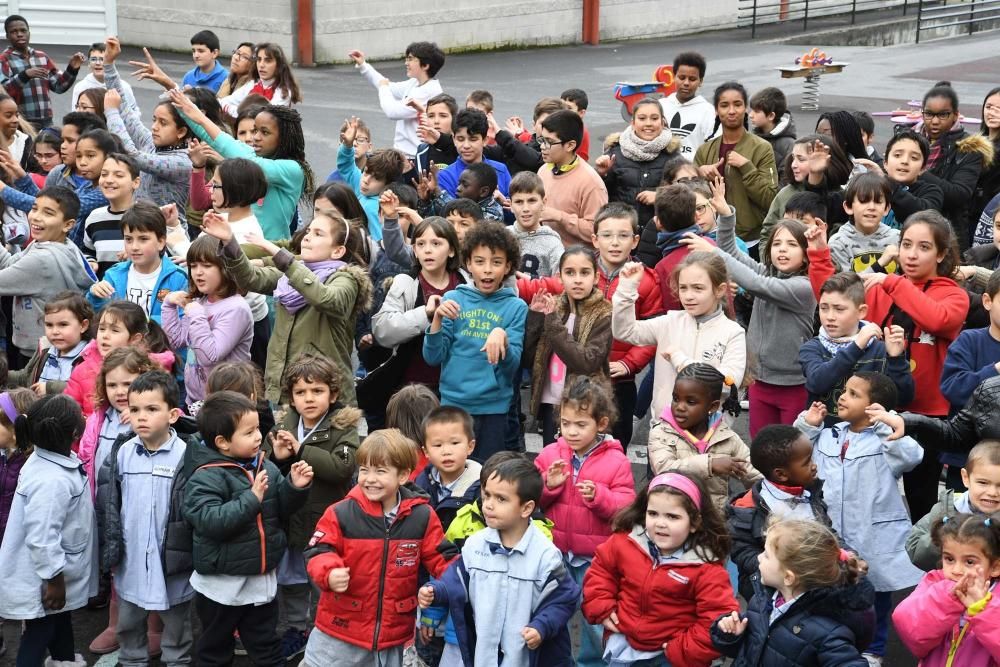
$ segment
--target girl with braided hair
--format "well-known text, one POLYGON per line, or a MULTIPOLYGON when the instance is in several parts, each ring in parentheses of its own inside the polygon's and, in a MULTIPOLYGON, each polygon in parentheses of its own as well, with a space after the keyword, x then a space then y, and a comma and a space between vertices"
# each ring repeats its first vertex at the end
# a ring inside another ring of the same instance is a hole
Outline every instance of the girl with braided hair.
POLYGON ((254 118, 254 146, 247 145, 230 136, 179 90, 171 90, 171 101, 198 139, 206 142, 224 158, 248 158, 262 167, 268 182, 267 193, 262 201, 251 207, 263 230, 266 240, 273 241, 289 238, 291 230, 298 227, 297 205, 313 188, 313 173, 305 157, 305 144, 299 112, 286 107, 272 104, 261 108, 254 118))

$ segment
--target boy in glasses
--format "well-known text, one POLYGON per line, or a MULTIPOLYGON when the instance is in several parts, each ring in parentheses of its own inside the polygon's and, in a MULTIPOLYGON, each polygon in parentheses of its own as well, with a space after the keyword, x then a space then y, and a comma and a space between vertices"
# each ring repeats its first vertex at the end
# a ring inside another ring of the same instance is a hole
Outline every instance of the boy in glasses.
MULTIPOLYGON (((91 45, 88 56, 89 73, 81 80, 77 81, 72 91, 71 109, 75 109, 81 93, 89 89, 98 88, 105 88, 104 67, 104 60, 105 42, 96 42, 91 45)), ((133 96, 131 87, 126 81, 122 80, 121 85, 125 92, 133 96)))
POLYGON ((564 109, 552 113, 542 121, 540 130, 536 136, 544 163, 538 172, 547 195, 547 204, 542 213, 542 223, 558 231, 565 246, 581 243, 589 245, 593 236, 595 215, 602 206, 608 203, 607 188, 599 175, 586 161, 579 158, 577 152, 583 136, 583 121, 576 112, 564 109))

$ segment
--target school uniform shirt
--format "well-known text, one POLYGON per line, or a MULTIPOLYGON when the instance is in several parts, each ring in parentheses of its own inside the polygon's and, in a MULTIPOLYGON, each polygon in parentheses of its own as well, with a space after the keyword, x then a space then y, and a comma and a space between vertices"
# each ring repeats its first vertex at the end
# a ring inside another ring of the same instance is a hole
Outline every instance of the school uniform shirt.
POLYGON ((38 381, 67 381, 76 361, 89 341, 81 340, 77 345, 64 353, 59 352, 54 346, 50 347, 41 371, 38 377, 38 381))
POLYGON ((208 73, 203 72, 199 66, 196 66, 187 72, 182 79, 182 87, 203 87, 209 89, 216 94, 228 75, 228 70, 216 62, 214 68, 208 73))
POLYGON ((882 423, 855 433, 850 431, 846 421, 829 428, 809 426, 802 411, 794 423, 814 443, 813 461, 817 466, 817 476, 825 481, 824 492, 834 530, 869 563, 868 577, 877 592, 895 591, 917 585, 923 573, 912 564, 905 550, 905 540, 913 525, 897 483, 903 473, 914 469, 923 459, 924 449, 908 435, 891 442, 886 440, 892 429, 882 423))
POLYGON ((0 551, 0 560, 7 574, 0 600, 0 617, 13 620, 42 618, 47 615, 81 609, 97 591, 97 534, 94 508, 80 460, 73 454, 66 456, 37 447, 22 468, 0 551), (42 590, 45 582, 62 573, 66 589, 64 608, 57 610, 47 609, 42 606, 42 590))
POLYGON ((162 557, 175 475, 180 471, 187 445, 171 428, 170 438, 156 451, 149 451, 138 436, 119 447, 117 455, 117 481, 121 489, 121 526, 124 545, 124 556, 114 571, 116 592, 119 597, 145 610, 164 610, 191 599, 194 593, 187 572, 167 578, 164 572, 162 557))

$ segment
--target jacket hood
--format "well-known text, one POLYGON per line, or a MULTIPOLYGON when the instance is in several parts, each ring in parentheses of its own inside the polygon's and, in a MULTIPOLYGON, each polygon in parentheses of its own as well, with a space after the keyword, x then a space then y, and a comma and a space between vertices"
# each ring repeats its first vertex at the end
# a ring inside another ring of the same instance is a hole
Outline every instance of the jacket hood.
MULTIPOLYGON (((331 427, 335 429, 343 430, 358 426, 364 413, 358 408, 343 405, 339 402, 335 402, 331 407, 326 419, 328 419, 331 427)), ((289 406, 285 414, 280 423, 280 427, 293 433, 297 429, 300 417, 293 407, 289 406)))
POLYGON ((351 316, 356 317, 363 312, 368 312, 371 308, 374 291, 372 283, 367 272, 360 267, 350 264, 346 265, 334 273, 347 272, 356 279, 358 286, 358 293, 351 316))
POLYGON ((797 137, 794 121, 790 113, 786 112, 776 123, 772 130, 766 133, 758 131, 757 128, 753 128, 753 134, 770 141, 785 137, 793 139, 797 137))
POLYGON ((68 241, 63 243, 55 242, 35 242, 30 247, 35 254, 46 253, 53 258, 49 265, 54 266, 67 285, 73 285, 83 292, 96 282, 96 277, 85 260, 83 255, 77 246, 68 241))
POLYGON ((959 153, 966 154, 975 153, 979 155, 982 161, 983 168, 990 166, 996 157, 994 144, 986 137, 980 134, 971 134, 956 141, 956 146, 959 153))
MULTIPOLYGON (((698 565, 718 562, 720 559, 714 557, 710 551, 705 554, 708 558, 704 557, 696 549, 689 548, 685 549, 676 563, 686 565, 698 565)), ((650 550, 651 541, 647 535, 645 529, 639 525, 635 525, 629 535, 629 538, 642 550, 644 554, 652 560, 652 556, 650 550)))

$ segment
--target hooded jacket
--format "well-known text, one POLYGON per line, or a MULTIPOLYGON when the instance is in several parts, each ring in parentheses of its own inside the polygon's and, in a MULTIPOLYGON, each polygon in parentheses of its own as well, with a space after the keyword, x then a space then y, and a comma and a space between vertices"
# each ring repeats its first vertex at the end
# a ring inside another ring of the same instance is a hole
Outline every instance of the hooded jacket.
MULTIPOLYGON (((343 499, 349 491, 357 471, 355 456, 359 443, 357 427, 363 415, 357 408, 347 407, 338 402, 332 405, 329 411, 317 425, 302 442, 298 456, 280 460, 275 459, 272 452, 271 459, 284 474, 288 474, 291 464, 298 460, 306 461, 313 469, 314 475, 305 504, 301 509, 292 514, 287 527, 289 549, 300 552, 306 548, 318 521, 329 506, 343 499)), ((281 424, 276 426, 274 430, 286 430, 298 439, 300 415, 290 406, 281 424)))
POLYGON ((979 211, 970 211, 969 206, 975 194, 980 175, 994 160, 994 147, 987 137, 980 134, 968 134, 958 122, 957 127, 939 138, 941 153, 934 167, 923 173, 923 178, 939 187, 943 195, 943 205, 939 210, 953 225, 961 248, 967 248, 970 242, 971 225, 978 219, 979 211))
POLYGON ((511 288, 503 287, 490 294, 484 294, 473 285, 466 284, 444 294, 443 300, 455 300, 460 306, 460 316, 454 320, 445 318, 438 333, 425 333, 423 347, 424 360, 431 366, 441 366, 440 392, 442 405, 460 406, 472 415, 491 414, 506 414, 513 399, 515 377, 519 369, 524 341, 525 323, 528 307, 511 288), (503 328, 507 336, 507 355, 494 366, 488 363, 482 348, 490 332, 496 328, 503 328))
POLYGON ((533 382, 530 409, 532 414, 538 415, 553 355, 559 356, 565 366, 564 386, 569 386, 581 376, 608 378, 608 360, 612 344, 611 321, 611 306, 600 290, 595 289, 579 303, 575 315, 573 331, 569 332, 566 326, 570 313, 569 299, 564 293, 559 299, 556 312, 546 315, 530 310, 528 314, 526 328, 524 358, 532 360, 532 376, 537 379, 533 382))
MULTIPOLYGON (((753 133, 771 144, 774 155, 776 168, 779 174, 783 174, 785 160, 791 151, 797 137, 795 124, 790 112, 785 112, 772 129, 766 133, 759 132, 755 127, 753 133)), ((780 185, 786 185, 783 181, 780 185)))
MULTIPOLYGON (((666 472, 676 471, 701 479, 704 483, 714 505, 723 515, 728 498, 730 476, 715 475, 712 471, 712 456, 727 456, 749 461, 750 450, 737 433, 730 428, 724 417, 710 437, 704 452, 700 452, 688 439, 679 434, 671 424, 662 420, 657 421, 650 430, 647 451, 652 474, 656 475, 666 472)), ((746 485, 753 484, 763 478, 762 474, 748 462, 744 474, 740 479, 746 485)))
POLYGON ((717 560, 708 560, 696 550, 686 549, 678 560, 665 563, 654 562, 644 527, 636 525, 630 533, 616 532, 599 547, 583 582, 582 612, 588 623, 601 623, 615 611, 619 621, 618 626, 632 647, 644 651, 660 651, 666 642, 665 655, 673 667, 707 667, 720 653, 712 645, 709 632, 715 618, 739 610, 725 567, 717 560))
POLYGON ((854 224, 845 224, 829 239, 828 243, 833 261, 841 271, 852 271, 858 273, 863 273, 875 263, 888 245, 899 245, 900 231, 880 222, 878 228, 871 234, 865 234, 858 230, 854 224))
MULTIPOLYGON (((85 417, 89 417, 95 411, 94 396, 97 378, 100 373, 104 359, 100 351, 96 340, 91 340, 80 355, 84 359, 73 370, 63 392, 78 402, 81 406, 85 417)), ((149 352, 148 356, 154 362, 158 364, 167 372, 171 372, 176 359, 174 353, 168 350, 163 352, 149 352)), ((97 427, 99 434, 100 424, 98 420, 97 427)), ((96 436, 92 442, 96 443, 96 436)))
MULTIPOLYGON (((165 254, 161 259, 161 269, 152 296, 149 307, 149 318, 160 324, 163 299, 172 291, 186 291, 188 287, 188 275, 165 254)), ((111 284, 114 289, 114 294, 109 299, 102 299, 94 296, 88 289, 85 296, 97 312, 106 304, 113 300, 127 299, 128 273, 132 266, 131 259, 115 264, 106 271, 103 280, 111 284)))
MULTIPOLYGON (((619 442, 606 435, 583 462, 576 477, 576 481, 592 481, 597 489, 592 501, 584 499, 571 478, 553 490, 543 485, 540 506, 554 523, 553 540, 562 552, 589 557, 611 534, 610 522, 615 513, 633 501, 635 497, 635 486, 630 463, 619 442)), ((546 446, 535 460, 535 465, 545 481, 550 464, 560 459, 570 465, 575 453, 561 436, 556 442, 546 446)))
POLYGON ((347 643, 374 651, 402 645, 413 637, 415 611, 417 607, 418 572, 423 566, 433 577, 440 577, 446 566, 458 553, 456 548, 445 539, 441 524, 422 491, 408 485, 399 488, 400 501, 395 520, 387 527, 382 505, 369 500, 359 486, 355 486, 344 499, 327 509, 316 526, 306 554, 309 577, 322 592, 316 617, 316 630, 347 643), (343 567, 350 568, 351 576, 347 592, 332 592, 328 582, 330 570, 343 567))
POLYGON ((980 667, 997 667, 1000 663, 1000 599, 996 594, 976 613, 970 613, 952 592, 956 584, 945 577, 941 570, 935 570, 927 573, 913 592, 898 604, 892 615, 893 626, 907 649, 920 659, 921 667, 973 666, 980 667))
MULTIPOLYGON (((734 150, 749 160, 740 168, 725 163, 723 172, 726 183, 726 199, 736 211, 737 233, 745 242, 758 239, 763 221, 778 190, 778 176, 773 150, 768 142, 747 131, 735 145, 734 150)), ((718 163, 723 138, 721 134, 701 146, 695 156, 694 163, 699 166, 718 163)))
MULTIPOLYGON (((319 282, 305 264, 283 251, 275 256, 275 266, 254 267, 234 240, 224 247, 224 261, 239 285, 252 292, 272 295, 282 276, 287 276, 290 285, 304 296, 307 305, 293 314, 281 305, 275 307, 276 316, 269 341, 265 374, 266 398, 275 403, 287 402, 288 398, 282 389, 281 382, 286 365, 303 353, 310 353, 331 359, 346 377, 353 377, 352 356, 357 317, 370 308, 373 289, 368 274, 359 267, 348 264, 329 275, 324 282, 319 282)), ((354 382, 345 382, 341 389, 340 400, 348 406, 356 403, 354 382)))
POLYGON ((734 658, 733 667, 817 667, 828 665, 843 667, 867 667, 870 663, 860 654, 870 641, 870 626, 874 624, 870 609, 874 601, 874 590, 867 578, 853 584, 809 590, 798 598, 783 615, 771 623, 774 589, 762 586, 757 575, 753 576, 755 593, 749 603, 745 616, 749 621, 742 635, 731 635, 721 630, 717 619, 711 629, 712 644, 725 655, 734 658))
POLYGON ((39 339, 45 335, 44 322, 44 308, 48 301, 62 291, 88 292, 96 278, 78 247, 68 242, 39 242, 35 241, 24 252, 13 256, 4 248, 0 248, 0 295, 13 297, 13 330, 12 341, 16 347, 30 354, 37 347, 39 339))
POLYGON ((193 569, 204 576, 218 574, 248 576, 264 574, 275 569, 285 554, 287 542, 284 526, 290 518, 307 500, 309 489, 292 486, 290 478, 284 477, 276 466, 259 453, 257 470, 266 470, 270 484, 261 503, 251 490, 256 473, 246 469, 236 461, 207 446, 188 447, 181 475, 187 477, 183 501, 183 515, 193 532, 193 569))

